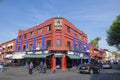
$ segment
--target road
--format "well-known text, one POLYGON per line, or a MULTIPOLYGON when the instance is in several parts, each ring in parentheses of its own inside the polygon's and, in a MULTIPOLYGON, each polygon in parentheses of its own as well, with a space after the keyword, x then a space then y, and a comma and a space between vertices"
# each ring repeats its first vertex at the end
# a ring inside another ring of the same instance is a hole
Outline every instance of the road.
POLYGON ((113 63, 113 68, 111 69, 102 69, 100 73, 101 74, 95 74, 92 76, 91 76, 90 80, 120 80, 120 63, 116 65, 114 64, 113 63))
POLYGON ((113 65, 113 69, 102 69, 100 73, 101 74, 92 74, 94 75, 86 74, 81 74, 77 71, 71 71, 73 70, 67 71, 69 70, 65 71, 57 70, 56 73, 53 73, 53 71, 49 70, 48 69, 46 74, 39 73, 39 71, 33 71, 35 72, 31 75, 28 74, 28 70, 23 67, 8 67, 4 68, 4 71, 0 73, 0 80, 120 80, 120 64, 117 65, 113 65))

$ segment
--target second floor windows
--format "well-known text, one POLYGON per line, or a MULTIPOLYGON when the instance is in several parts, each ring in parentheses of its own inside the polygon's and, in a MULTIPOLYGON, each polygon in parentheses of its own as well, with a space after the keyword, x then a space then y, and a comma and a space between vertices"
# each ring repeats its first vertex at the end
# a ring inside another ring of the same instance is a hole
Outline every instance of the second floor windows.
POLYGON ((51 40, 47 40, 46 44, 46 48, 52 47, 51 46, 51 40))
POLYGON ((42 33, 42 29, 38 29, 38 34, 41 34, 42 33))
POLYGON ((33 45, 31 43, 29 46, 29 51, 32 51, 33 45))
POLYGON ((67 41, 67 48, 71 49, 71 46, 70 41, 67 41))
POLYGON ((24 37, 25 40, 26 38, 26 34, 25 33, 23 37, 24 37))
POLYGON ((70 28, 71 27, 67 26, 67 32, 70 33, 70 28))
POLYGON ((33 31, 29 34, 32 36, 34 36, 34 32, 33 31))
POLYGON ((48 25, 47 27, 47 31, 51 31, 51 25, 48 25))
POLYGON ((38 42, 37 44, 37 48, 40 49, 41 49, 41 42, 38 42))
POLYGON ((56 46, 61 46, 61 41, 62 40, 58 39, 56 41, 56 46))

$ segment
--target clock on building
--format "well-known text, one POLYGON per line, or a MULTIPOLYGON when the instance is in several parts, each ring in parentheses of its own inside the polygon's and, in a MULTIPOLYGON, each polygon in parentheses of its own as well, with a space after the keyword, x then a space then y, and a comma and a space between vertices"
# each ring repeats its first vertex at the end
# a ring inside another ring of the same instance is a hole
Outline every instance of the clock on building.
POLYGON ((58 19, 60 18, 56 19, 55 20, 55 27, 62 27, 62 19, 58 19))

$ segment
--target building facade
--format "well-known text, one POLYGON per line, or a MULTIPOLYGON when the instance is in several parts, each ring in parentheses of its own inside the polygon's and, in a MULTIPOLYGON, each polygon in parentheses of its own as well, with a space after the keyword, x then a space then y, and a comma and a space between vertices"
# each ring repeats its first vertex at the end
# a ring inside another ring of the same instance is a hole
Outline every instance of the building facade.
MULTIPOLYGON (((29 61, 31 61, 32 60, 35 66, 39 66, 37 65, 39 64, 41 60, 44 64, 45 61, 47 64, 51 69, 60 68, 63 70, 65 70, 69 65, 73 66, 77 66, 80 62, 81 63, 83 62, 79 60, 84 57, 88 57, 89 54, 87 52, 89 48, 88 44, 87 43, 88 41, 87 34, 86 34, 82 31, 77 28, 70 22, 64 18, 58 16, 50 19, 41 24, 35 26, 27 30, 19 30, 18 35, 17 39, 16 37, 15 53, 16 55, 19 54, 25 54, 25 59, 29 61)), ((17 59, 18 58, 19 60, 19 57, 15 58, 17 59)))
POLYGON ((1 48, 2 48, 1 52, 0 59, 1 62, 5 62, 7 64, 11 63, 12 57, 14 54, 15 47, 16 43, 16 40, 15 39, 2 43, 1 44, 1 48))

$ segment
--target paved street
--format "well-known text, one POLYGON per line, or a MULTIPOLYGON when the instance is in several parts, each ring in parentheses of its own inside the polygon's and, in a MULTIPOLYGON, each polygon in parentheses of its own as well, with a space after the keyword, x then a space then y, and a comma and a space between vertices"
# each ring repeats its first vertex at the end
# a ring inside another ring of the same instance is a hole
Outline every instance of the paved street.
POLYGON ((99 74, 94 74, 91 78, 90 80, 120 80, 120 63, 116 65, 113 65, 113 69, 105 69, 101 70, 101 73, 99 74))
POLYGON ((77 72, 71 71, 64 71, 64 72, 60 70, 57 70, 56 73, 53 73, 53 71, 49 70, 48 69, 46 74, 44 74, 40 73, 40 75, 38 71, 33 71, 35 72, 31 75, 29 75, 27 69, 24 69, 24 67, 15 68, 9 67, 11 68, 6 68, 4 72, 0 73, 0 80, 79 80, 81 78, 84 80, 89 80, 90 75, 89 74, 83 75, 85 74, 80 74, 76 71, 77 72))
POLYGON ((92 75, 88 74, 79 74, 78 71, 64 71, 64 72, 60 70, 57 70, 56 73, 53 73, 50 69, 49 71, 48 69, 46 74, 39 74, 38 71, 33 71, 35 72, 31 75, 28 74, 28 70, 23 67, 14 67, 4 68, 4 72, 0 73, 0 80, 120 80, 120 64, 118 65, 113 65, 113 69, 102 69, 100 74, 96 74, 92 75))

